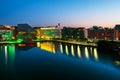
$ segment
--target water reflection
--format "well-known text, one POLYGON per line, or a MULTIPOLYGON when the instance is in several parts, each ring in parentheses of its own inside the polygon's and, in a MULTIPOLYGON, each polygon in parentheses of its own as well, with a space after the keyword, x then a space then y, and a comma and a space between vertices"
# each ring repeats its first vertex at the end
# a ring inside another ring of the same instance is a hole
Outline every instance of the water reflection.
MULTIPOLYGON (((118 65, 118 63, 119 59, 118 58, 116 63, 115 60, 116 62, 116 57, 114 57, 110 55, 106 57, 102 57, 106 55, 103 54, 103 56, 100 52, 99 54, 96 47, 85 46, 72 44, 66 43, 51 42, 37 42, 36 44, 38 48, 48 51, 54 53, 59 53, 66 54, 66 55, 80 58, 84 58, 90 60, 98 61, 102 61, 102 59, 109 58, 111 59, 108 59, 112 61, 111 62, 117 65, 118 65)), ((7 55, 7 47, 3 48, 5 49, 6 60, 6 62, 8 58, 7 57, 8 53, 7 55)), ((20 43, 19 46, 21 45, 20 43)), ((118 55, 117 57, 119 57, 118 55)))
POLYGON ((120 61, 115 61, 115 64, 118 66, 120 66, 120 61))
POLYGON ((81 53, 80 47, 78 45, 77 47, 78 57, 81 58, 82 58, 81 53))
POLYGON ((14 63, 15 57, 15 45, 9 45, 8 47, 9 51, 8 49, 10 55, 10 59, 12 63, 14 63))
POLYGON ((8 54, 7 51, 7 46, 5 46, 5 64, 7 65, 8 54))
POLYGON ((98 57, 100 57, 98 55, 97 48, 93 47, 89 47, 78 45, 63 43, 59 43, 55 42, 57 43, 53 42, 55 43, 51 42, 37 42, 37 47, 39 47, 41 49, 54 53, 63 53, 70 56, 76 57, 89 59, 90 58, 94 58, 94 60, 98 61, 98 57))
POLYGON ((85 56, 88 60, 89 56, 88 49, 89 48, 85 47, 85 56))
POLYGON ((76 57, 82 59, 84 58, 88 60, 93 60, 99 62, 104 60, 102 59, 108 59, 109 61, 110 62, 115 65, 120 66, 120 58, 117 54, 117 56, 112 55, 108 55, 107 58, 103 53, 103 55, 99 52, 98 52, 96 47, 85 46, 72 44, 65 43, 51 42, 38 42, 35 44, 26 44, 10 45, 1 45, 0 48, 0 62, 5 66, 2 66, 8 68, 8 67, 12 69, 13 68, 14 68, 15 59, 16 51, 17 49, 17 53, 20 51, 25 50, 23 51, 30 50, 32 48, 37 46, 38 48, 54 53, 61 53, 69 56, 76 57))
POLYGON ((104 53, 98 52, 96 47, 85 46, 79 45, 77 45, 65 43, 56 44, 56 43, 53 45, 58 46, 60 45, 60 48, 61 52, 67 55, 80 58, 83 58, 96 61, 99 62, 97 61, 101 62, 100 61, 104 63, 108 62, 107 63, 107 64, 111 64, 111 63, 118 66, 120 63, 119 64, 120 60, 119 55, 115 54, 115 55, 108 54, 107 56, 107 53, 104 53), (103 60, 107 59, 109 60, 106 60, 106 62, 103 60), (117 62, 114 61, 118 60, 117 61, 117 62))
POLYGON ((14 69, 15 57, 15 45, 3 45, 2 47, 1 45, 0 53, 1 57, 1 61, 0 62, 4 64, 1 66, 5 66, 3 69, 7 70, 9 67, 9 69, 12 70, 14 69), (4 57, 3 58, 3 56, 4 56, 4 57))
POLYGON ((65 45, 66 54, 69 55, 68 48, 68 47, 69 46, 65 45))
POLYGON ((75 56, 74 52, 74 48, 72 44, 71 46, 71 50, 72 56, 75 56))
POLYGON ((96 61, 98 61, 98 57, 97 48, 94 48, 94 57, 96 61))
POLYGON ((63 47, 61 43, 60 44, 60 52, 63 53, 63 47))
POLYGON ((39 47, 39 48, 50 52, 55 53, 55 44, 54 46, 53 42, 37 42, 37 47, 39 47))
POLYGON ((92 56, 93 51, 91 50, 94 48, 90 47, 90 52, 92 56))

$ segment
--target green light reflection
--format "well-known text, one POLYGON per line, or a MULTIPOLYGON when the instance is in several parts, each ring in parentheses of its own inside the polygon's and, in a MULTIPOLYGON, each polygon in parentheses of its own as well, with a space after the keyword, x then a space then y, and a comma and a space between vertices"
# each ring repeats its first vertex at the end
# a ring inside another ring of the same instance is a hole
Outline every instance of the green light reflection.
POLYGON ((14 69, 15 56, 15 46, 14 45, 10 45, 8 46, 9 58, 9 67, 13 69, 14 69))

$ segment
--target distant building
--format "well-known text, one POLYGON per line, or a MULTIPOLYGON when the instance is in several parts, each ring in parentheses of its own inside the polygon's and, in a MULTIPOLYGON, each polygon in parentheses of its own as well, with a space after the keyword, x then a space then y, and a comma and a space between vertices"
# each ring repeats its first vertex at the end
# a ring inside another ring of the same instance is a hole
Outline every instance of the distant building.
POLYGON ((120 25, 117 25, 114 27, 115 31, 115 40, 120 40, 120 25))
POLYGON ((88 29, 88 39, 95 40, 115 40, 115 30, 110 28, 105 28, 94 26, 93 27, 88 29))
POLYGON ((37 32, 36 37, 39 39, 49 39, 47 40, 51 39, 55 38, 53 39, 60 38, 61 34, 60 24, 57 25, 59 26, 54 26, 40 27, 34 27, 33 29, 37 32))
POLYGON ((15 28, 15 27, 8 25, 0 25, 0 40, 12 40, 16 39, 15 34, 14 34, 16 29, 15 28))
POLYGON ((110 28, 106 29, 106 33, 105 31, 106 35, 106 39, 104 40, 116 40, 115 37, 115 30, 113 28, 110 28))
POLYGON ((17 25, 18 33, 18 37, 19 39, 30 40, 31 38, 31 40, 35 38, 36 33, 30 25, 26 24, 19 24, 17 25))
POLYGON ((61 35, 62 33, 62 39, 69 40, 67 39, 72 40, 85 40, 83 39, 87 38, 87 33, 85 28, 83 27, 76 28, 72 27, 63 27, 62 31, 61 35))
POLYGON ((106 38, 105 33, 105 32, 104 28, 95 26, 92 27, 94 28, 88 29, 88 38, 95 39, 101 39, 101 40, 106 38))

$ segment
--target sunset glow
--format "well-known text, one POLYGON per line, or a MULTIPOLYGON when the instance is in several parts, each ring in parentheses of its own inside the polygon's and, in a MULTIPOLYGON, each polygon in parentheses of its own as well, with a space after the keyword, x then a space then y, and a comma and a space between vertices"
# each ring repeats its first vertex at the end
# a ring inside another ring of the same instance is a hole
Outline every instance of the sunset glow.
POLYGON ((19 23, 27 23, 32 25, 33 26, 37 26, 56 25, 58 22, 62 24, 62 26, 70 26, 77 27, 81 26, 86 27, 91 27, 94 25, 96 25, 106 27, 113 27, 117 24, 120 24, 120 9, 119 11, 120 5, 120 0, 18 0, 2 0, 4 1, 0 1, 0 12, 1 10, 0 17, 0 24, 6 24, 15 25, 19 23))

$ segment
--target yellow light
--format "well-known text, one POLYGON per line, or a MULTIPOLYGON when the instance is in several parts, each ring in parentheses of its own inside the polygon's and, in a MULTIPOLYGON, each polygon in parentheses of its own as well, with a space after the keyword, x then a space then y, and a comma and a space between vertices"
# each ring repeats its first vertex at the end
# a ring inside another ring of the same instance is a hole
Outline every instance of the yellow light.
POLYGON ((81 58, 82 56, 81 55, 81 51, 79 46, 77 46, 78 57, 81 58))
POLYGON ((40 44, 42 43, 38 42, 37 43, 37 47, 41 48, 41 45, 40 44))
POLYGON ((14 35, 13 37, 12 35, 12 39, 15 39, 14 35))
POLYGON ((85 55, 88 60, 89 57, 88 50, 86 46, 85 48, 85 55))
POLYGON ((72 56, 75 56, 74 52, 74 48, 72 44, 71 46, 71 50, 72 56))
POLYGON ((63 52, 63 47, 61 43, 60 44, 60 50, 62 54, 63 52))
MULTIPOLYGON (((43 43, 45 42, 41 43, 39 46, 41 47, 38 48, 40 48, 47 51, 54 53, 55 53, 55 45, 51 42, 52 43, 49 42, 45 43, 47 42, 43 43)), ((38 44, 39 44, 39 43, 38 42, 38 44)))
POLYGON ((119 66, 120 66, 120 61, 115 61, 115 64, 119 66))
POLYGON ((94 48, 94 54, 95 60, 98 60, 98 55, 97 50, 98 49, 94 48))
POLYGON ((91 55, 93 52, 92 51, 92 47, 90 47, 91 55))
POLYGON ((7 50, 7 46, 5 46, 5 63, 7 66, 7 59, 8 55, 7 50))
POLYGON ((65 47, 66 47, 66 54, 69 55, 68 48, 67 44, 65 47))
POLYGON ((26 46, 26 44, 18 44, 18 46, 26 46))

